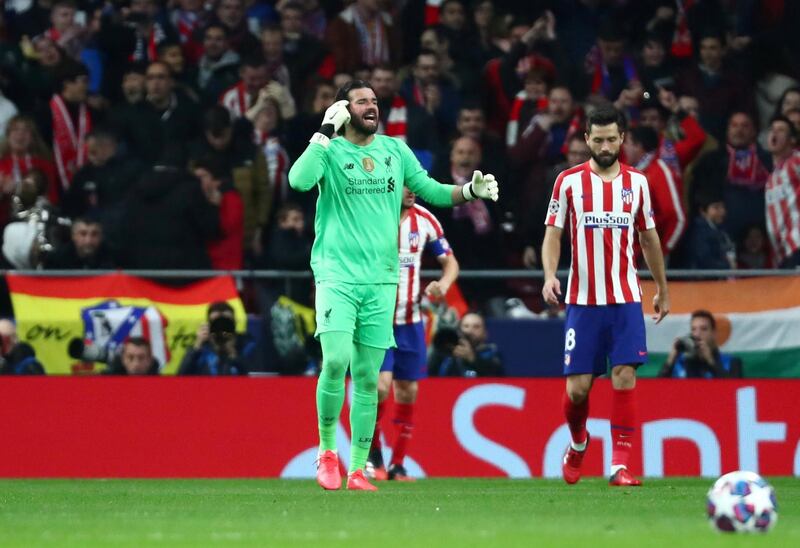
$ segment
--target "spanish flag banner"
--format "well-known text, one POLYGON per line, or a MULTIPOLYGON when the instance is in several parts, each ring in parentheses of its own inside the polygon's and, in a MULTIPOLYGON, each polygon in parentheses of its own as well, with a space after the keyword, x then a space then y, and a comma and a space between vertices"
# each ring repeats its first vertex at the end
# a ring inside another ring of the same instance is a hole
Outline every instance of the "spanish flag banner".
POLYGON ((79 277, 46 277, 9 274, 7 279, 20 340, 31 344, 48 374, 76 374, 101 372, 105 365, 82 362, 69 357, 68 348, 71 341, 78 339, 89 345, 105 349, 112 353, 130 337, 144 337, 150 341, 154 356, 162 365, 162 373, 175 374, 183 356, 194 343, 198 327, 205 321, 208 304, 217 301, 228 302, 235 310, 238 332, 246 330, 246 316, 232 277, 222 276, 179 287, 168 286, 120 273, 110 275, 79 277))

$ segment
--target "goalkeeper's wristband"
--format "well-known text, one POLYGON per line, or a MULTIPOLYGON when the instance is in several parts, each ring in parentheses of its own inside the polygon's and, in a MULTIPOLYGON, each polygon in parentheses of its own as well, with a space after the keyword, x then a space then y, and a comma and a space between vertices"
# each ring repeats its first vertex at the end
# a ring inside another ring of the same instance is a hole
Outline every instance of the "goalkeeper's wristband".
POLYGON ((322 133, 320 132, 316 132, 309 141, 309 143, 316 143, 321 145, 327 149, 330 144, 330 138, 322 133))
POLYGON ((335 126, 331 123, 325 123, 320 127, 319 132, 329 138, 332 138, 335 132, 335 126))
POLYGON ((472 201, 478 198, 473 189, 473 183, 471 182, 462 186, 461 190, 463 198, 467 201, 472 201))

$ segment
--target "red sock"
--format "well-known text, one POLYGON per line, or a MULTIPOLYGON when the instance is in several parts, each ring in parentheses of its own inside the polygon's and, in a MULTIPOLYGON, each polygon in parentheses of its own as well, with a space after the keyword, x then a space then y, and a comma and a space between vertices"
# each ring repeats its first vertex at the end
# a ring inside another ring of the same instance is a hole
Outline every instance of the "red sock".
POLYGON ((612 454, 612 466, 617 465, 627 466, 632 448, 633 439, 636 429, 636 419, 635 394, 633 389, 627 390, 613 390, 611 422, 611 432, 613 445, 612 454))
POLYGON ((382 431, 381 430, 380 422, 383 415, 387 406, 388 398, 386 400, 378 402, 376 420, 375 427, 370 451, 381 451, 382 447, 382 444, 380 440, 382 431))
POLYGON ((574 404, 570 399, 566 393, 564 393, 563 400, 563 405, 564 415, 567 421, 571 433, 572 441, 577 444, 584 443, 587 438, 586 423, 589 411, 589 400, 588 395, 582 403, 578 404, 574 404))
POLYGON ((413 426, 413 404, 407 404, 395 403, 395 417, 394 421, 396 434, 391 461, 391 465, 402 465, 407 451, 407 448, 412 436, 413 426))

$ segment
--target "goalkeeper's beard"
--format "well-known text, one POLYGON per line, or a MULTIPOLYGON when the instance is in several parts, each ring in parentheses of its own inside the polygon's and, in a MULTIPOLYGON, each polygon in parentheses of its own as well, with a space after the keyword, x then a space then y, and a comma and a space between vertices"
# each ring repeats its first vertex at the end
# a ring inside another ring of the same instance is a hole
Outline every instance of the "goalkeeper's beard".
POLYGON ((365 125, 361 117, 351 116, 351 119, 348 125, 352 128, 358 133, 364 136, 368 136, 372 135, 376 133, 378 128, 378 124, 377 123, 372 127, 365 125))
POLYGON ((605 169, 610 167, 618 160, 619 156, 619 152, 615 153, 601 154, 596 154, 593 152, 591 152, 591 157, 599 167, 605 169))

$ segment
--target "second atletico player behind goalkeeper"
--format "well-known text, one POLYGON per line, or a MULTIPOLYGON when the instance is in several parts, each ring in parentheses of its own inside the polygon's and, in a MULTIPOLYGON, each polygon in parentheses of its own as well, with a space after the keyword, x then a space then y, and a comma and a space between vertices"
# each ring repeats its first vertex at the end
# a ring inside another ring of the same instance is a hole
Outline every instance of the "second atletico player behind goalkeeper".
POLYGON ((425 287, 425 294, 434 299, 442 299, 458 276, 459 266, 445 237, 440 223, 432 213, 415 203, 415 194, 404 187, 400 219, 399 242, 400 274, 394 320, 394 332, 397 348, 387 350, 380 372, 378 388, 378 407, 376 425, 366 470, 368 475, 375 479, 410 480, 404 465, 404 460, 412 435, 414 424, 413 413, 418 391, 418 381, 427 376, 427 356, 422 319, 420 312, 421 285, 420 274, 423 253, 426 249, 433 254, 442 267, 442 274, 439 279, 431 282, 425 287), (386 409, 389 391, 394 386, 394 436, 391 459, 388 472, 383 465, 380 421, 386 409))

